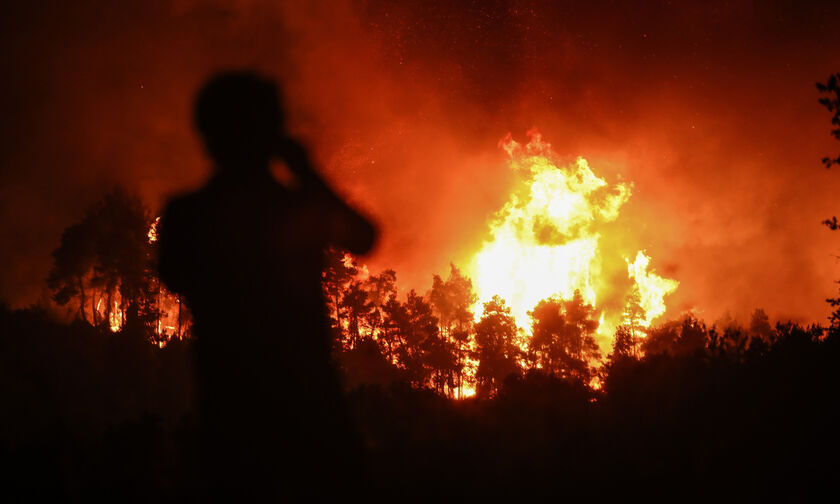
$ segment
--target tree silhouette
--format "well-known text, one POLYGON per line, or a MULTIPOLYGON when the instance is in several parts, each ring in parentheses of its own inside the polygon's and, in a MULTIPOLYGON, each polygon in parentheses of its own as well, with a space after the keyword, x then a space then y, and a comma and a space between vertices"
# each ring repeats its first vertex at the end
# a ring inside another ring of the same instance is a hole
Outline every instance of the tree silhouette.
MULTIPOLYGON (((816 85, 817 89, 821 95, 828 95, 819 99, 819 103, 825 107, 832 115, 831 123, 835 127, 831 130, 831 134, 840 141, 840 72, 830 76, 825 83, 818 82, 816 85)), ((829 317, 832 327, 840 327, 840 297, 827 298, 826 301, 834 309, 829 317)), ((835 215, 830 218, 823 221, 823 224, 835 231, 840 229, 840 222, 835 215)), ((837 164, 840 164, 840 155, 835 158, 825 157, 821 160, 827 169, 837 164)))
MULTIPOLYGON (((816 87, 821 95, 828 95, 825 97, 821 97, 818 102, 828 109, 827 110, 833 114, 831 122, 835 128, 831 130, 831 134, 840 141, 840 72, 830 76, 825 83, 817 82, 816 87)), ((840 156, 834 158, 826 157, 821 160, 827 169, 836 164, 840 164, 840 156)), ((831 222, 825 221, 833 229, 837 229, 838 224, 836 218, 833 218, 831 222)))
POLYGON ((450 271, 448 279, 444 282, 439 275, 433 275, 433 285, 429 295, 429 299, 439 318, 443 331, 448 335, 457 330, 463 330, 473 321, 472 307, 478 296, 473 292, 472 280, 462 275, 460 271, 454 264, 450 264, 450 271))
POLYGON ((529 314, 533 321, 533 334, 529 348, 530 357, 535 365, 552 374, 585 383, 589 382, 594 374, 590 364, 601 357, 594 335, 599 325, 595 317, 595 309, 584 302, 578 290, 571 300, 551 299, 542 300, 529 314))
MULTIPOLYGON (((88 281, 96 260, 95 246, 90 223, 87 218, 83 222, 68 227, 62 234, 60 245, 53 252, 53 266, 46 283, 53 293, 53 300, 60 305, 66 305, 74 298, 78 297, 78 317, 87 322, 86 310, 86 297, 85 285, 88 281)), ((95 304, 91 311, 95 313, 95 304)))
POLYGON ((96 274, 108 289, 118 284, 121 301, 121 309, 125 316, 125 324, 149 326, 158 318, 156 298, 157 283, 152 254, 153 248, 149 242, 148 234, 153 221, 152 217, 139 198, 120 189, 107 194, 97 213, 97 236, 98 264, 95 268, 96 274))
POLYGON ((106 194, 104 198, 90 209, 81 222, 68 228, 63 235, 59 247, 53 252, 54 264, 47 281, 56 302, 61 305, 67 304, 72 298, 78 297, 80 318, 85 320, 86 302, 90 297, 92 322, 98 323, 100 295, 105 296, 104 322, 108 322, 117 299, 122 319, 119 324, 147 328, 151 328, 160 315, 157 299, 159 286, 154 269, 154 247, 150 244, 148 234, 153 221, 149 212, 138 197, 118 187, 106 194), (88 289, 92 292, 99 290, 99 295, 88 296, 88 289))
POLYGON ((749 327, 747 329, 749 340, 748 350, 754 353, 762 353, 773 343, 774 333, 773 328, 766 313, 763 309, 756 309, 751 316, 749 327))
POLYGON ((628 333, 628 343, 630 343, 633 355, 637 357, 638 351, 638 344, 641 338, 644 337, 644 328, 642 324, 645 321, 646 313, 644 309, 641 305, 641 296, 638 285, 634 285, 633 289, 627 299, 623 315, 628 333))
POLYGON ((458 386, 458 378, 464 366, 458 357, 458 350, 454 342, 443 337, 437 330, 433 335, 426 340, 424 351, 424 365, 429 369, 431 384, 435 390, 444 395, 450 395, 458 386))
POLYGON ((516 343, 518 331, 510 309, 499 296, 495 296, 484 305, 481 318, 475 325, 476 341, 475 357, 478 361, 478 366, 476 372, 476 392, 479 397, 491 397, 496 393, 504 380, 510 375, 519 371, 518 362, 521 356, 521 350, 516 343))
POLYGON ((612 352, 608 357, 610 362, 625 358, 631 358, 635 359, 639 358, 638 349, 639 344, 638 339, 634 335, 629 325, 620 325, 616 330, 613 343, 612 352))
POLYGON ((609 362, 613 362, 621 359, 628 358, 638 359, 640 357, 639 352, 639 346, 641 339, 645 336, 643 323, 645 316, 645 312, 641 305, 641 298, 638 286, 634 287, 626 302, 624 312, 624 323, 617 328, 614 337, 612 351, 608 357, 609 362))
POLYGON ((755 338, 760 338, 769 341, 773 333, 773 329, 770 323, 768 315, 766 313, 763 309, 758 308, 752 314, 749 327, 749 333, 755 338))
POLYGON ((433 315, 431 305, 412 289, 407 295, 405 303, 401 303, 392 295, 383 307, 385 315, 385 340, 387 350, 406 371, 409 381, 416 386, 425 386, 431 383, 434 377, 434 386, 442 391, 442 385, 447 381, 446 376, 450 374, 454 357, 447 356, 447 352, 451 353, 451 348, 442 341, 438 326, 438 319, 433 315))
POLYGON ((342 294, 347 285, 358 274, 358 268, 353 257, 345 251, 330 247, 325 251, 326 259, 326 266, 322 274, 322 283, 326 302, 329 312, 331 321, 339 340, 344 330, 341 307, 342 294))
POLYGON ((394 270, 388 269, 377 275, 371 275, 364 283, 368 293, 368 297, 370 304, 370 309, 367 314, 367 318, 366 322, 369 329, 369 336, 377 340, 381 339, 381 332, 384 328, 383 307, 390 297, 396 296, 396 274, 394 270))
POLYGON ((472 307, 477 298, 470 279, 462 275, 459 269, 454 264, 450 264, 450 274, 445 282, 437 275, 433 275, 433 285, 429 295, 429 299, 439 320, 442 334, 451 345, 451 351, 455 357, 455 388, 460 395, 464 379, 463 371, 466 367, 466 362, 470 349, 470 341, 473 330, 473 316, 472 307))
POLYGON ((706 345, 708 352, 720 357, 736 360, 746 359, 747 351, 750 346, 750 334, 737 324, 730 324, 724 327, 712 327, 706 335, 706 345))
POLYGON ((647 336, 642 342, 641 349, 646 356, 667 354, 673 356, 691 354, 706 347, 707 333, 706 326, 694 316, 688 315, 680 321, 671 321, 650 329, 647 336))
POLYGON ((344 349, 340 354, 340 360, 346 388, 351 389, 364 385, 376 384, 381 385, 390 385, 402 379, 402 371, 386 358, 377 342, 369 337, 365 336, 360 339, 352 349, 344 349))
POLYGON ((352 349, 359 341, 362 335, 361 324, 365 323, 369 318, 373 305, 369 299, 367 290, 365 290, 362 282, 358 280, 352 280, 343 291, 339 307, 339 312, 347 322, 347 346, 352 349))

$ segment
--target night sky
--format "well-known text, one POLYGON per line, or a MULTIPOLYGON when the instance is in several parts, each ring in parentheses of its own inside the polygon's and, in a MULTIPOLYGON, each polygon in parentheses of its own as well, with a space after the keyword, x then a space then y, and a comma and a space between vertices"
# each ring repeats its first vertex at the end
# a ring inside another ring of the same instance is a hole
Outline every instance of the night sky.
POLYGON ((825 170, 819 160, 840 150, 814 84, 840 71, 839 2, 651 2, 639 7, 619 2, 401 2, 226 2, 84 1, 20 2, 2 15, 0 175, 0 298, 18 307, 38 300, 63 228, 80 220, 86 209, 117 183, 137 190, 155 212, 173 194, 199 185, 211 171, 189 120, 193 95, 204 79, 219 69, 252 67, 275 76, 285 89, 290 128, 303 138, 334 185, 380 224, 383 239, 368 263, 371 269, 396 268, 401 286, 427 290, 433 273, 446 273, 450 260, 463 265, 485 239, 487 220, 506 200, 513 179, 497 141, 510 131, 519 140, 535 125, 563 158, 587 157, 598 175, 634 182, 634 194, 617 223, 623 240, 650 253, 654 270, 682 282, 668 301, 671 317, 689 309, 711 322, 726 311, 741 319, 760 306, 773 318, 824 321, 829 311, 824 299, 836 292, 840 238, 819 223, 840 211, 840 173, 825 170))

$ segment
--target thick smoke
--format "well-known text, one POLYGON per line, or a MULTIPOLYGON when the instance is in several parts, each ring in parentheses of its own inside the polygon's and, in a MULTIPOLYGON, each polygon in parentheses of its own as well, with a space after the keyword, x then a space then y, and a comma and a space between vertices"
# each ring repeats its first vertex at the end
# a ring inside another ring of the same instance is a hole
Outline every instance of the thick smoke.
POLYGON ((0 297, 20 306, 37 300, 62 228, 80 219, 85 209, 115 183, 135 188, 156 209, 170 194, 198 185, 209 172, 188 118, 193 92, 210 73, 221 68, 256 67, 283 81, 292 128, 310 144, 324 171, 337 187, 381 224, 383 240, 369 262, 371 269, 395 267, 403 287, 428 288, 432 273, 446 273, 450 261, 463 265, 480 246, 489 216, 504 203, 513 180, 497 141, 509 131, 520 140, 535 125, 564 157, 586 156, 599 176, 633 181, 633 196, 617 223, 620 238, 654 257, 653 269, 682 282, 669 302, 671 316, 690 308, 711 321, 726 310, 741 317, 762 306, 774 317, 822 320, 828 312, 823 300, 835 290, 837 238, 818 223, 837 211, 838 174, 823 170, 818 159, 837 150, 828 133, 828 115, 816 102, 815 82, 840 69, 840 56, 835 52, 837 3, 806 7, 793 3, 652 4, 644 7, 592 2, 412 2, 395 7, 391 2, 182 2, 51 2, 19 6, 2 19, 3 123, 0 156, 0 223, 2 227, 0 297))

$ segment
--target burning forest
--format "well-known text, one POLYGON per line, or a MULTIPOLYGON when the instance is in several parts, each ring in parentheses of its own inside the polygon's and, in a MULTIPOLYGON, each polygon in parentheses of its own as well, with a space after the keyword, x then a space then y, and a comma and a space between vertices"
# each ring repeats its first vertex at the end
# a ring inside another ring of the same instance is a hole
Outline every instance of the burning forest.
MULTIPOLYGON (((472 258, 466 274, 453 264, 446 280, 434 274, 432 288, 422 295, 411 289, 401 303, 395 270, 387 270, 374 275, 352 254, 331 249, 323 283, 332 326, 337 336, 336 354, 345 355, 367 344, 392 366, 394 375, 404 374, 415 387, 430 387, 447 397, 460 398, 493 394, 510 370, 545 369, 564 377, 582 368, 593 386, 598 386, 597 372, 619 332, 641 341, 653 322, 665 312, 665 296, 677 288, 678 282, 647 271, 650 260, 643 251, 612 250, 610 258, 599 246, 601 226, 614 220, 631 194, 631 183, 610 185, 591 170, 586 160, 580 157, 569 166, 559 166, 558 156, 534 129, 527 144, 521 146, 508 134, 498 145, 509 155, 511 169, 522 176, 509 200, 488 222, 488 239, 472 258), (492 369, 495 360, 507 362, 499 369, 492 369), (503 326, 508 328, 499 334, 486 334, 503 326)), ((54 251, 55 265, 48 280, 56 302, 83 321, 119 333, 129 322, 143 328, 161 348, 172 339, 190 338, 191 316, 179 295, 170 293, 153 272, 159 217, 152 219, 138 199, 118 188, 91 210, 82 222, 65 231, 60 247, 54 251), (129 249, 113 248, 114 241, 129 249), (129 223, 136 228, 131 237, 129 223)))
POLYGON ((0 499, 12 501, 111 501, 152 502, 484 498, 628 499, 821 500, 837 490, 840 408, 840 300, 837 294, 837 141, 840 137, 840 59, 825 49, 836 42, 838 5, 730 2, 643 5, 508 0, 496 2, 340 2, 85 2, 15 6, 5 20, 2 101, 9 119, 0 136, 0 263, 0 499))
POLYGON ((620 183, 611 187, 594 173, 582 157, 569 166, 559 166, 558 156, 535 129, 528 144, 520 145, 509 134, 498 144, 510 157, 510 168, 522 177, 507 203, 489 220, 488 239, 470 262, 466 274, 453 264, 446 280, 435 274, 432 287, 425 295, 409 292, 403 305, 398 300, 395 271, 389 270, 373 275, 353 257, 335 251, 325 278, 325 289, 334 328, 341 336, 343 352, 352 351, 366 339, 391 364, 413 376, 412 383, 436 389, 447 397, 471 397, 478 390, 490 395, 511 370, 545 369, 563 376, 584 368, 589 379, 594 379, 603 357, 611 352, 617 329, 641 341, 646 335, 646 328, 665 312, 665 296, 677 288, 678 281, 661 277, 648 270, 650 258, 641 251, 602 251, 598 244, 602 225, 612 222, 631 194, 631 184, 620 183), (498 370, 489 362, 504 362, 498 370), (500 334, 486 334, 504 328, 500 334))

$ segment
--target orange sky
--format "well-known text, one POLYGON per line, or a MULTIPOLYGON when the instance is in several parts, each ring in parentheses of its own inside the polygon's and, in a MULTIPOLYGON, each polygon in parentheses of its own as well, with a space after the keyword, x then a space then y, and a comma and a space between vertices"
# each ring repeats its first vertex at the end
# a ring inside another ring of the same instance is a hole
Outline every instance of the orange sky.
POLYGON ((446 273, 450 261, 463 264, 485 237, 487 219, 505 201, 512 179, 497 141, 509 131, 520 140, 535 125, 562 157, 587 156, 595 172, 613 182, 620 176, 634 183, 634 194, 617 223, 623 239, 649 251, 653 268, 682 282, 668 302, 672 316, 690 308, 711 322, 726 310, 741 317, 762 306, 772 317, 822 321, 829 311, 823 299, 836 291, 840 239, 818 223, 839 210, 840 174, 823 169, 819 160, 840 150, 829 134, 829 113, 819 106, 814 83, 840 70, 836 28, 840 5, 833 1, 802 8, 795 2, 658 2, 641 9, 618 2, 406 2, 258 2, 96 2, 84 0, 20 7, 2 19, 3 120, 0 154, 0 297, 18 306, 38 299, 60 234, 114 183, 134 187, 157 209, 169 194, 200 184, 209 171, 189 122, 192 93, 214 69, 249 66, 271 73, 284 83, 293 128, 309 142, 325 173, 339 189, 379 221, 383 238, 369 265, 395 268, 403 287, 429 288, 432 273, 446 273))

